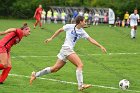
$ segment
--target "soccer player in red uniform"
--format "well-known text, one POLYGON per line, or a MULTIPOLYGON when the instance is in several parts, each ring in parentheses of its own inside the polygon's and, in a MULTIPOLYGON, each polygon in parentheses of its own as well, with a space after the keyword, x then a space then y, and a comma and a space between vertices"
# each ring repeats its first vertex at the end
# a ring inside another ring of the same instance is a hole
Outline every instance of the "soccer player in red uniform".
POLYGON ((36 18, 36 23, 34 25, 34 30, 39 22, 40 26, 41 28, 42 26, 42 24, 40 20, 41 20, 41 15, 43 8, 42 10, 42 5, 38 5, 40 6, 36 9, 34 16, 35 20, 36 18))
POLYGON ((9 72, 10 72, 11 68, 12 68, 11 64, 10 51, 11 47, 16 44, 20 42, 22 38, 22 37, 30 35, 30 27, 27 26, 27 23, 26 23, 22 26, 24 27, 18 28, 11 28, 3 32, 0 32, 0 35, 5 35, 0 41, 0 70, 2 70, 2 72, 0 76, 0 84, 4 84, 3 83, 7 77, 9 72))

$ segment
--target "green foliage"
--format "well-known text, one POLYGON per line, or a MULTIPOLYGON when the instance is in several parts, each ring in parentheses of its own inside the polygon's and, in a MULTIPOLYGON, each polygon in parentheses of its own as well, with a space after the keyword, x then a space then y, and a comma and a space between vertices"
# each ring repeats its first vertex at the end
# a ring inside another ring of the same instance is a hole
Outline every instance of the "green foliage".
POLYGON ((74 7, 72 6, 81 7, 95 7, 112 8, 115 12, 116 16, 119 16, 123 18, 123 16, 126 10, 127 11, 130 13, 132 13, 134 8, 140 9, 140 0, 0 0, 0 13, 1 11, 0 16, 10 17, 8 16, 11 16, 17 18, 32 18, 33 14, 34 16, 34 12, 36 8, 36 6, 37 8, 39 4, 41 4, 44 6, 42 7, 46 9, 50 6, 69 6, 74 7))

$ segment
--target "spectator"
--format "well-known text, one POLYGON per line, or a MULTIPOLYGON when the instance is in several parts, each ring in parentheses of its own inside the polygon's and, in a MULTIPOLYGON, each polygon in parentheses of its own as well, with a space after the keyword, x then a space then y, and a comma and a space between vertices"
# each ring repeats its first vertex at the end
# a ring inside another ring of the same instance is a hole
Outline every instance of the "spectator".
POLYGON ((119 17, 116 18, 118 19, 116 19, 114 27, 119 26, 120 28, 121 24, 121 21, 119 17))
POLYGON ((56 23, 57 24, 58 12, 55 10, 53 14, 54 16, 54 23, 56 23))
POLYGON ((127 10, 125 14, 124 14, 125 26, 128 26, 129 14, 127 10))
POLYGON ((71 24, 74 23, 75 19, 78 15, 78 12, 75 10, 73 13, 72 19, 71 20, 71 24))
POLYGON ((83 14, 84 14, 82 10, 80 10, 78 16, 83 16, 83 14))
POLYGON ((99 21, 99 15, 97 11, 94 16, 93 25, 98 25, 99 21))
POLYGON ((41 14, 41 23, 43 24, 44 23, 45 24, 46 17, 46 13, 44 9, 43 10, 41 14))
POLYGON ((51 22, 52 14, 51 8, 47 13, 47 21, 50 25, 51 22))
POLYGON ((89 14, 88 16, 88 12, 86 12, 84 14, 84 18, 87 25, 89 14))
POLYGON ((104 13, 104 23, 108 23, 108 17, 107 13, 104 13))
POLYGON ((67 23, 65 21, 66 15, 65 11, 62 11, 61 16, 62 24, 63 24, 67 23))
POLYGON ((92 21, 92 16, 93 16, 91 11, 89 12, 88 21, 89 26, 90 25, 92 21))

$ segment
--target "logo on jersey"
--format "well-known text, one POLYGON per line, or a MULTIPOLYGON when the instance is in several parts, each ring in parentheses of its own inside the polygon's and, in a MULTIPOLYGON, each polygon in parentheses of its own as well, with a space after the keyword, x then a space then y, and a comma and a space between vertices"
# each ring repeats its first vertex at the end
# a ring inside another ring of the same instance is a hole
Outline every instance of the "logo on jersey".
POLYGON ((73 42, 74 42, 81 37, 81 35, 77 33, 75 33, 77 32, 73 30, 72 29, 71 34, 74 35, 74 39, 73 42))
POLYGON ((17 38, 16 40, 16 44, 19 43, 20 40, 17 38))

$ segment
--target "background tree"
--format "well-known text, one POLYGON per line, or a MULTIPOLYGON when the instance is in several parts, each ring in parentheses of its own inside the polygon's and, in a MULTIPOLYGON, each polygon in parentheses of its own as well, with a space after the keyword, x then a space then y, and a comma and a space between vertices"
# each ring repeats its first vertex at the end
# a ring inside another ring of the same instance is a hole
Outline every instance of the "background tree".
POLYGON ((115 12, 116 15, 122 17, 122 19, 125 12, 125 11, 129 11, 127 12, 132 13, 133 11, 133 9, 137 8, 139 11, 140 7, 140 0, 0 0, 0 17, 5 17, 26 18, 26 19, 29 18, 33 18, 34 12, 36 8, 40 4, 42 4, 44 9, 46 10, 50 7, 48 6, 67 6, 74 7, 72 6, 81 7, 91 7, 108 8, 112 8, 115 12))

